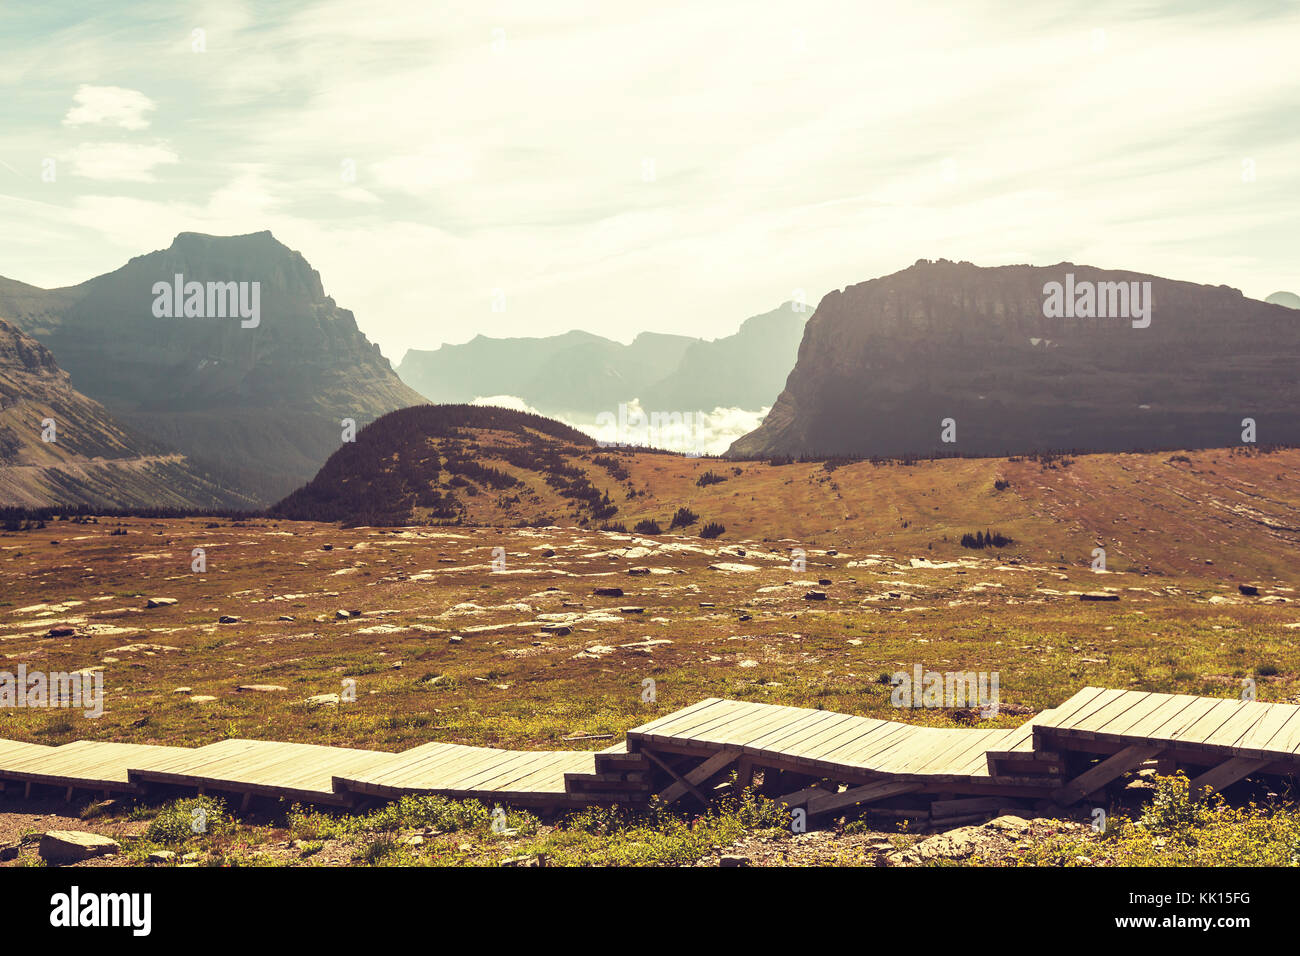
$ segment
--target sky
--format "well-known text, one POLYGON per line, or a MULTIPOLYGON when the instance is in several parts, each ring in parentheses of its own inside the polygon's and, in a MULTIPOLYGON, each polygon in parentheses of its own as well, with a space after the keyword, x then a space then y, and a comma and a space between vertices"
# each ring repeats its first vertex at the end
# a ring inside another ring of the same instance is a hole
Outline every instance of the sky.
POLYGON ((1237 287, 1253 298, 1300 286, 1295 210, 1300 191, 1300 88, 1294 64, 1300 44, 1300 3, 930 3, 532 0, 528 2, 342 2, 73 4, 0 6, 0 275, 45 287, 73 284, 168 244, 181 230, 231 235, 268 229, 320 271, 326 289, 396 365, 405 351, 486 336, 548 335, 579 327, 626 343, 645 329, 716 338, 791 298, 816 303, 826 292, 903 269, 920 258, 1045 265, 1067 261, 1237 287))

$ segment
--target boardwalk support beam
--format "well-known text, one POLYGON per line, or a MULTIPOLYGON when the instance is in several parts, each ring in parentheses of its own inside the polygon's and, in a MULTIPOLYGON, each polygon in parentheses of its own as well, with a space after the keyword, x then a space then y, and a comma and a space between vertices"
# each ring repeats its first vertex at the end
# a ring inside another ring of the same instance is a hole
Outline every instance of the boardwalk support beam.
POLYGON ((702 803, 708 805, 708 799, 697 787, 736 761, 740 756, 740 750, 723 750, 709 758, 683 776, 678 774, 648 751, 643 751, 673 776, 675 782, 658 795, 667 806, 673 803, 688 792, 692 793, 702 803))
POLYGON ((815 796, 808 800, 806 810, 810 816, 827 813, 865 803, 869 803, 896 796, 921 790, 924 785, 920 783, 884 781, 851 788, 841 793, 828 793, 823 796, 815 796))
POLYGON ((1192 780, 1189 790, 1195 795, 1206 789, 1219 791, 1268 765, 1271 761, 1267 760, 1242 757, 1235 757, 1215 766, 1192 780))
POLYGON ((1069 806, 1100 789, 1119 777, 1162 753, 1166 748, 1162 745, 1137 744, 1124 748, 1077 776, 1055 795, 1056 802, 1063 806, 1069 806))

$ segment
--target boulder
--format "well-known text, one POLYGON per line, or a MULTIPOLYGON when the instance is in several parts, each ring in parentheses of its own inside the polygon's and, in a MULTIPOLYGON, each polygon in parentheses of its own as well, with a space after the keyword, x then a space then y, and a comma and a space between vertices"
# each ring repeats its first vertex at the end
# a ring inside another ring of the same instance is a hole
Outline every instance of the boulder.
POLYGON ((146 608, 151 609, 176 605, 179 601, 175 598, 163 597, 155 597, 147 599, 146 608))
POLYGON ((39 851, 40 857, 50 863, 76 863, 93 857, 116 854, 121 850, 117 841, 101 835, 83 831, 56 830, 45 833, 40 840, 39 851))

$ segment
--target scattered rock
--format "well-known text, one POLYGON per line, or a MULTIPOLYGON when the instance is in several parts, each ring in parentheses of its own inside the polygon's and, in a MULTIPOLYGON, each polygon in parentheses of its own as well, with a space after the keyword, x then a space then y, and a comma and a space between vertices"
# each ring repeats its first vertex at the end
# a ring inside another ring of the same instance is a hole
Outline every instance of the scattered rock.
POLYGON ((648 567, 634 567, 629 569, 627 573, 630 575, 636 576, 649 575, 652 570, 648 567))
POLYGON ((51 863, 74 863, 94 857, 115 854, 121 850, 117 841, 101 835, 84 831, 54 830, 46 833, 40 838, 39 853, 41 858, 51 863))
POLYGON ((1112 592, 1084 592, 1079 595, 1080 601, 1104 601, 1115 602, 1119 600, 1119 594, 1112 592))
POLYGON ((625 606, 619 608, 620 613, 625 614, 643 614, 645 609, 644 607, 634 606, 625 606))
POLYGON ((738 855, 724 855, 719 858, 719 866, 724 868, 739 867, 747 867, 752 863, 749 857, 738 855))
POLYGON ((240 692, 269 693, 286 691, 287 687, 281 685, 267 684, 249 684, 237 686, 236 690, 240 692))
POLYGON ((1259 592, 1258 586, 1247 584, 1239 584, 1238 587, 1239 592, 1243 595, 1250 596, 1257 596, 1259 592))
POLYGON ((178 604, 178 599, 165 597, 156 597, 147 599, 146 609, 153 609, 161 607, 166 607, 178 604))
POLYGON ((217 697, 210 695, 194 695, 189 698, 192 703, 206 703, 216 701, 217 697))
POLYGON ((176 857, 176 852, 169 850, 158 850, 150 853, 147 858, 147 862, 157 864, 165 864, 174 861, 176 857))
POLYGON ((620 597, 624 596, 623 590, 618 587, 599 587, 594 589, 593 593, 595 596, 610 597, 620 597))
POLYGON ((219 624, 235 624, 239 623, 241 619, 239 617, 231 615, 223 615, 219 617, 219 624))
POLYGON ((62 624, 50 627, 46 635, 52 638, 67 637, 75 637, 77 634, 76 628, 70 625, 62 624))
POLYGON ((827 599, 827 595, 826 592, 819 590, 811 590, 804 594, 804 600, 813 601, 823 601, 827 599))

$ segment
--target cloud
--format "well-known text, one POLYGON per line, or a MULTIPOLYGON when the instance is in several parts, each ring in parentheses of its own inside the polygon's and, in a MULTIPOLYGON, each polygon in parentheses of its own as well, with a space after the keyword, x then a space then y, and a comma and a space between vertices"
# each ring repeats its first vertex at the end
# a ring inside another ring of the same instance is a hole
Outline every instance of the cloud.
POLYGON ((475 398, 470 404, 478 406, 494 406, 548 417, 575 428, 608 445, 627 445, 658 448, 694 455, 720 455, 738 438, 754 430, 766 416, 770 408, 754 410, 718 407, 709 412, 701 411, 645 412, 637 398, 621 404, 619 408, 596 416, 581 417, 550 414, 530 405, 520 397, 502 394, 475 398))
POLYGON ((146 129, 151 123, 144 113, 156 109, 156 104, 141 92, 123 87, 81 85, 74 94, 74 104, 63 119, 63 125, 76 126, 91 124, 112 125, 134 131, 146 129))
POLYGON ((570 423, 605 444, 645 446, 696 455, 720 455, 738 438, 757 428, 770 409, 748 410, 737 407, 718 407, 710 411, 645 411, 637 398, 621 405, 618 410, 602 413, 596 417, 594 423, 570 423))
POLYGON ((154 170, 157 166, 177 163, 180 157, 168 146, 120 143, 84 143, 74 147, 64 158, 70 164, 73 175, 88 179, 113 182, 151 182, 155 181, 154 170))
POLYGON ((825 0, 752 5, 735 0, 665 0, 649 5, 509 0, 474 6, 453 19, 405 0, 371 0, 364 19, 344 0, 198 11, 145 0, 130 13, 76 18, 0 49, 0 77, 18 93, 6 117, 5 162, 23 171, 72 144, 50 145, 49 121, 82 77, 110 77, 118 86, 82 90, 158 90, 158 109, 122 110, 79 100, 70 117, 150 120, 184 164, 150 190, 57 191, 4 174, 0 188, 17 193, 0 256, 31 270, 18 277, 53 284, 81 281, 187 229, 234 234, 268 228, 320 270, 327 288, 389 355, 487 335, 548 335, 579 327, 625 342, 644 329, 716 338, 804 289, 813 306, 826 291, 899 270, 919 258, 969 260, 981 265, 1070 261, 1240 287, 1253 297, 1296 286, 1293 228, 1300 89, 1289 80, 1300 6, 1190 7, 1068 0, 1052 8, 979 0, 952 10, 928 3, 887 9, 825 0), (62 212, 59 255, 35 256, 23 244, 62 212), (208 53, 189 52, 192 26, 208 28, 208 53), (86 206, 133 210, 130 218, 86 216, 86 206), (506 291, 507 312, 492 312, 491 289, 506 291), (1254 160, 1258 178, 1242 181, 1243 160, 1254 160), (353 160, 356 179, 339 177, 344 160, 353 160))

